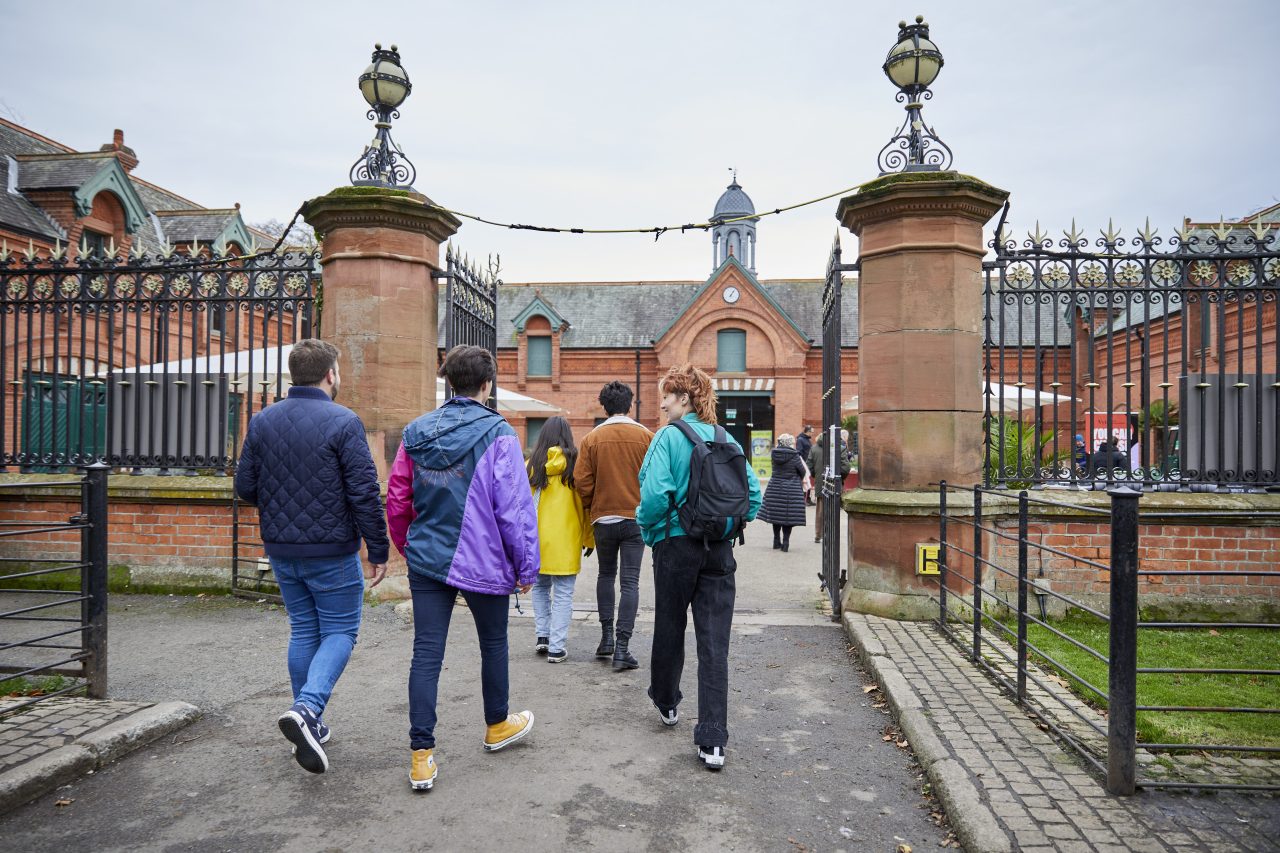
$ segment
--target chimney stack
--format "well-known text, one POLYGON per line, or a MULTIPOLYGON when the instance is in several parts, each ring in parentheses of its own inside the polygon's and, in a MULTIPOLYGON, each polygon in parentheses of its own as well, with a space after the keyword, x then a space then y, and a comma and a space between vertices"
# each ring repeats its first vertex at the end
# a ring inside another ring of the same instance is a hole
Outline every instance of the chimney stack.
POLYGON ((139 162, 135 152, 124 144, 124 135, 122 129, 114 129, 112 144, 101 146, 100 151, 113 152, 126 172, 130 174, 139 162))

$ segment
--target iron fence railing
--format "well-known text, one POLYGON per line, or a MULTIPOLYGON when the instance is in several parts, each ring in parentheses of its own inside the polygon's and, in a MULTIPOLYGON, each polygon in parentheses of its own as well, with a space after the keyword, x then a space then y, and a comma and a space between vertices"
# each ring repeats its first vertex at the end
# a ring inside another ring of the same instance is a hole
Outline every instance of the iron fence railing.
MULTIPOLYGON (((80 559, 75 562, 32 555, 8 555, 0 557, 0 677, 12 685, 18 680, 60 675, 74 679, 73 684, 55 689, 42 689, 30 697, 2 703, 0 715, 12 714, 45 699, 82 691, 91 698, 107 698, 108 505, 107 466, 95 463, 78 482, 82 511, 62 522, 0 522, 0 538, 10 542, 67 533, 79 537, 80 559), (65 581, 71 574, 79 585, 74 590, 42 588, 38 580, 54 575, 65 581)), ((0 483, 0 491, 23 491, 42 485, 66 487, 66 481, 51 483, 0 483)))
POLYGON ((318 256, 310 251, 245 255, 208 254, 195 243, 185 253, 102 255, 82 250, 70 259, 60 246, 50 258, 30 248, 23 256, 0 249, 0 471, 12 466, 24 472, 68 471, 97 461, 132 470, 230 472, 251 414, 283 395, 288 382, 285 349, 300 338, 318 336, 320 316, 318 256))
MULTIPOLYGON (((937 624, 942 633, 965 649, 967 656, 1106 778, 1106 789, 1113 794, 1132 794, 1136 787, 1280 790, 1273 781, 1203 782, 1140 775, 1137 753, 1247 753, 1280 757, 1280 747, 1227 744, 1140 743, 1137 739, 1138 712, 1280 714, 1280 707, 1249 707, 1139 704, 1140 674, 1237 675, 1276 679, 1280 670, 1265 664, 1255 668, 1173 667, 1138 667, 1138 652, 1142 631, 1174 629, 1208 631, 1229 628, 1280 629, 1280 624, 1262 622, 1140 621, 1139 577, 1227 575, 1238 577, 1280 577, 1280 569, 1265 570, 1211 568, 1192 570, 1143 570, 1139 563, 1139 491, 1125 487, 1112 488, 1110 510, 1060 502, 1020 492, 1015 498, 1006 491, 975 487, 970 492, 972 504, 955 513, 947 505, 953 491, 943 482, 940 489, 940 542, 936 580, 937 624), (1067 510, 1110 526, 1109 560, 1093 559, 1032 540, 1028 530, 1033 507, 1051 512, 1067 510), (1030 577, 1030 553, 1033 549, 1109 575, 1109 607, 1105 611, 1057 591, 1040 577, 1030 577), (1099 620, 1108 626, 1108 647, 1104 654, 1050 623, 1044 602, 1050 597, 1076 612, 1099 620), (1107 666, 1107 684, 1097 684, 1027 637, 1032 624, 1107 666), (1065 697, 1029 659, 1033 656, 1067 678, 1086 701, 1107 707, 1106 725, 1065 697), (987 502, 995 500, 1003 517, 1016 505, 1017 533, 1006 532, 986 519, 987 502), (987 542, 1008 542, 1017 548, 1016 569, 984 554, 987 542), (1016 599, 990 597, 985 581, 1002 575, 1016 584, 1016 599), (1038 615, 1027 605, 1032 594, 1039 600, 1038 615)), ((1179 516, 1202 523, 1212 519, 1230 522, 1229 513, 1160 512, 1160 523, 1176 522, 1179 516)))
POLYGON ((1016 489, 1054 483, 1107 489, 1118 482, 1165 489, 1237 491, 1280 488, 1280 368, 1278 364, 1276 309, 1280 288, 1280 232, 1274 223, 1226 224, 1210 229, 1184 228, 1163 247, 1164 240, 1149 226, 1128 239, 1111 226, 1093 243, 1075 227, 1056 242, 1037 227, 1020 245, 1005 228, 1003 216, 993 241, 994 259, 984 264, 985 485, 1016 489))

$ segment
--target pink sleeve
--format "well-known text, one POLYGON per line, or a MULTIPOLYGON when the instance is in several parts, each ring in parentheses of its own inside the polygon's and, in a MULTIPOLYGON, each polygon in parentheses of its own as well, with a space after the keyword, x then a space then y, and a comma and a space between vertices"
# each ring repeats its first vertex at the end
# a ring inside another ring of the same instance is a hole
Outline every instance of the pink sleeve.
POLYGON ((408 528, 417 515, 413 503, 413 465, 402 445, 398 450, 389 476, 387 490, 387 509, 388 523, 391 540, 399 553, 404 556, 408 528))

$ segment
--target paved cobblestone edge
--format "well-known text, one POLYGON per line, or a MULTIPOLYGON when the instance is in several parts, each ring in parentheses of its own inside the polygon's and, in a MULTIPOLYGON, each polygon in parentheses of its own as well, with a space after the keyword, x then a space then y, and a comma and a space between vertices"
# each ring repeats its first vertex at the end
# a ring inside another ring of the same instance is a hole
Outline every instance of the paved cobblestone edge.
POLYGON ((130 752, 191 723, 200 717, 199 709, 185 702, 166 702, 144 708, 51 751, 0 774, 0 813, 4 813, 124 756, 130 752))
POLYGON ((1000 826, 993 810, 984 800, 963 767, 951 754, 938 736, 920 698, 888 656, 881 642, 868 631, 864 618, 860 614, 845 613, 841 621, 847 636, 856 649, 862 662, 879 684, 893 715, 930 782, 934 793, 941 801, 958 839, 968 853, 1011 853, 1016 849, 1013 841, 1000 826))

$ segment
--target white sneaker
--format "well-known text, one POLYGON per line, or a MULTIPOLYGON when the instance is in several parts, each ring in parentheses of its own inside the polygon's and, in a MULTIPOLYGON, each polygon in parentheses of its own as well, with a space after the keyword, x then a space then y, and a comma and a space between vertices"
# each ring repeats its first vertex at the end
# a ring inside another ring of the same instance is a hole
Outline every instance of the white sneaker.
POLYGON ((708 769, 715 771, 721 770, 724 766, 725 762, 725 752, 723 747, 706 747, 698 746, 698 757, 708 769))

